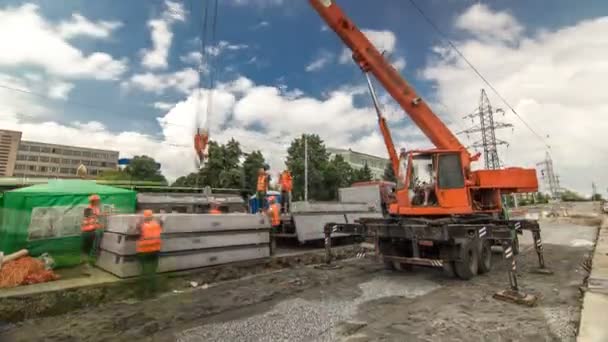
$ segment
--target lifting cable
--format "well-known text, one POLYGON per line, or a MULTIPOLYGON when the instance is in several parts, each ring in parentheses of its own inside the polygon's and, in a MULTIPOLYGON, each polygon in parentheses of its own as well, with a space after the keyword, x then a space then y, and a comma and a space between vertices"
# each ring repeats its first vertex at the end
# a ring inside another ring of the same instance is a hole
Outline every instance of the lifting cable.
POLYGON ((498 91, 465 56, 447 36, 424 12, 417 4, 414 0, 408 0, 412 5, 432 28, 436 31, 437 34, 441 36, 445 43, 450 46, 450 48, 454 50, 483 82, 490 88, 493 92, 528 129, 543 143, 549 151, 551 147, 542 135, 535 131, 519 114, 503 96, 498 91))

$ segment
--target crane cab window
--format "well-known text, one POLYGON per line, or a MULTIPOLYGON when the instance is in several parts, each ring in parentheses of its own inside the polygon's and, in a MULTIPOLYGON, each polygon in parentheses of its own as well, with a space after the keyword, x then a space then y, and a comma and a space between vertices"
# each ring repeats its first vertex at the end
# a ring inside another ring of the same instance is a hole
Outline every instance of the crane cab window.
POLYGON ((438 157, 438 187, 442 189, 447 189, 464 188, 464 179, 462 167, 460 158, 459 154, 453 153, 448 154, 440 154, 438 157))
POLYGON ((434 160, 433 156, 430 154, 420 154, 418 155, 414 155, 411 160, 409 184, 411 203, 414 206, 436 206, 438 203, 435 191, 436 179, 434 160))

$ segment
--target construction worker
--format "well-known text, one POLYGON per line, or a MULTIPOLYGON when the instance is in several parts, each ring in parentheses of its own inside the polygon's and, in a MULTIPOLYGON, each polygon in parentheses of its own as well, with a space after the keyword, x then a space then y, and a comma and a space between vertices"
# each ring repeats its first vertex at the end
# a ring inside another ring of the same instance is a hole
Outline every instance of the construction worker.
POLYGON ((285 169, 280 175, 279 179, 279 183, 281 191, 281 213, 288 213, 290 208, 291 195, 293 184, 292 176, 289 170, 285 169))
POLYGON ((270 203, 268 212, 269 218, 270 218, 272 227, 276 228, 277 227, 281 224, 280 213, 280 206, 278 202, 277 201, 275 196, 270 196, 269 199, 269 203, 270 203))
POLYGON ((208 214, 222 214, 222 212, 219 207, 219 203, 215 202, 211 202, 210 205, 210 209, 208 212, 208 214))
POLYGON ((262 212, 265 208, 265 200, 266 194, 268 190, 268 183, 269 179, 267 174, 264 168, 259 168, 258 173, 256 193, 258 205, 258 212, 262 212))
POLYGON ((100 221, 101 209, 100 197, 95 194, 89 195, 89 204, 86 209, 85 207, 83 219, 81 225, 81 241, 83 257, 86 262, 87 269, 84 273, 88 273, 90 266, 94 265, 96 259, 98 246, 102 229, 102 225, 100 221))
POLYGON ((152 210, 143 210, 143 220, 138 227, 140 235, 136 243, 136 247, 137 257, 140 263, 142 271, 140 281, 139 293, 142 298, 153 296, 157 289, 157 280, 156 273, 158 266, 161 247, 161 240, 162 226, 153 216, 152 210))

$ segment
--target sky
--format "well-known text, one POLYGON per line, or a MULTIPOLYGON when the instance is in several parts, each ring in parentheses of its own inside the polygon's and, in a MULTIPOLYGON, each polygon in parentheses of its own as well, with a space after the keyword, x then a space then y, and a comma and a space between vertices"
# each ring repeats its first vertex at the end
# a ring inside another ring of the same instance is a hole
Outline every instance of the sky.
MULTIPOLYGON (((124 157, 146 154, 161 162, 163 173, 171 180, 194 170, 193 134, 197 127, 209 127, 211 139, 223 143, 234 137, 246 152, 260 149, 275 173, 283 169, 286 149, 293 138, 305 133, 318 134, 329 145, 387 157, 363 75, 351 60, 349 52, 306 1, 282 0, 220 0, 214 29, 203 30, 205 9, 213 1, 191 0, 75 1, 63 2, 49 0, 27 1, 0 1, 0 128, 21 130, 25 140, 112 149, 124 157)), ((608 128, 608 103, 602 85, 608 69, 608 2, 597 0, 578 2, 566 0, 505 1, 440 0, 414 1, 446 36, 440 36, 408 1, 395 0, 373 1, 338 1, 342 8, 454 132, 462 131, 474 123, 462 118, 477 108, 482 87, 486 89, 493 107, 505 109, 495 120, 514 125, 496 132, 499 138, 510 143, 498 151, 505 166, 537 167, 549 151, 563 186, 589 195, 593 181, 603 193, 608 186, 604 170, 608 169, 604 138, 608 128), (447 37, 508 103, 504 103, 446 42, 447 37)), ((397 146, 409 149, 433 146, 382 88, 375 83, 397 146)), ((472 134, 457 135, 467 147, 480 138, 472 134)), ((207 24, 214 17, 209 10, 207 24)))

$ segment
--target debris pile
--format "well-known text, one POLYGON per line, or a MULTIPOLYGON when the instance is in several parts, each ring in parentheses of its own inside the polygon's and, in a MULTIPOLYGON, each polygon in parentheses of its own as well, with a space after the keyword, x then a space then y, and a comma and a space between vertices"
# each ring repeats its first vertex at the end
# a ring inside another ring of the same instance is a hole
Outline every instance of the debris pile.
POLYGON ((45 263, 38 259, 27 256, 9 261, 3 264, 0 270, 0 288, 9 288, 21 285, 26 285, 52 281, 60 278, 59 276, 51 270, 45 269, 45 263))

